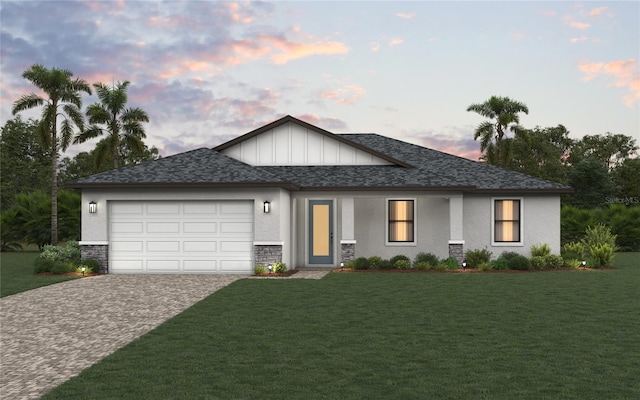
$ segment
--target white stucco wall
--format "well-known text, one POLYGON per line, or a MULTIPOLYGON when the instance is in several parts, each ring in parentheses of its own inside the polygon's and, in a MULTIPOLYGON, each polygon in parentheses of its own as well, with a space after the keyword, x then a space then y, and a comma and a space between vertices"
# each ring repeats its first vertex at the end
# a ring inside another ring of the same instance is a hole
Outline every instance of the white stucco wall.
POLYGON ((465 251, 470 250, 488 248, 496 259, 503 251, 512 251, 530 257, 530 247, 535 244, 545 243, 549 245, 553 254, 560 254, 560 195, 493 196, 489 195, 464 195, 464 227, 465 251), (522 198, 522 211, 523 236, 521 245, 512 245, 506 244, 492 245, 491 234, 492 221, 491 216, 492 201, 494 197, 505 198, 522 198))
POLYGON ((420 252, 430 252, 441 258, 448 258, 448 244, 450 232, 449 217, 449 203, 444 195, 417 193, 408 193, 381 194, 376 197, 355 197, 355 237, 357 241, 356 248, 356 257, 363 257, 378 256, 387 259, 399 254, 406 255, 412 260, 420 252), (393 244, 386 244, 386 231, 387 227, 386 212, 386 200, 392 198, 416 199, 416 218, 417 228, 415 245, 393 244))

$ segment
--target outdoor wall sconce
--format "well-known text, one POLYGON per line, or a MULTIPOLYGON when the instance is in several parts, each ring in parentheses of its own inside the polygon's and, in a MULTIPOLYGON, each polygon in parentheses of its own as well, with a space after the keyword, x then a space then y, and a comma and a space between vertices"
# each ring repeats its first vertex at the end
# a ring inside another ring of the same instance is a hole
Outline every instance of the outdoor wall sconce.
POLYGON ((270 211, 270 202, 268 201, 264 201, 263 205, 263 209, 264 213, 269 213, 270 211))
POLYGON ((97 211, 97 203, 93 201, 92 200, 89 204, 89 212, 92 213, 96 213, 97 211))

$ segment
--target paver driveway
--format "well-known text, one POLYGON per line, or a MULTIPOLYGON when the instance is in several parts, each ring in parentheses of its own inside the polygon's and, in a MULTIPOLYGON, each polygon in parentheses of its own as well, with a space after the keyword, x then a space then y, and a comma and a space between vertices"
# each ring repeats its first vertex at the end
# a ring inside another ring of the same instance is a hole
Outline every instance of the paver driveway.
POLYGON ((104 275, 65 282, 28 291, 0 299, 0 399, 35 399, 61 383, 78 374, 84 369, 219 289, 245 276, 233 275, 104 275))

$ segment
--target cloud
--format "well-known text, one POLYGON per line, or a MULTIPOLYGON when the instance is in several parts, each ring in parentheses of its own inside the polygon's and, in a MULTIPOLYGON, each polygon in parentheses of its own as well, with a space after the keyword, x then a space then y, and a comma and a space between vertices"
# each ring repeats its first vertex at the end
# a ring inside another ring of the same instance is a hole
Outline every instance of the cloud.
POLYGON ((348 127, 344 121, 334 117, 320 117, 314 114, 303 114, 295 117, 297 118, 311 124, 322 128, 335 133, 341 133, 340 131, 344 132, 348 127))
POLYGON ((371 51, 375 52, 379 51, 380 47, 380 44, 377 42, 372 42, 371 41, 370 46, 371 51))
POLYGON ((607 7, 603 6, 603 7, 594 8, 587 13, 587 15, 593 17, 598 16, 603 14, 606 9, 607 11, 607 7))
POLYGON ((353 104, 357 100, 361 98, 366 93, 365 89, 355 84, 350 84, 341 88, 330 90, 325 90, 320 93, 320 97, 340 104, 349 105, 353 104))
POLYGON ((510 36, 515 40, 521 40, 525 38, 525 34, 521 32, 515 32, 510 36))
POLYGON ((403 43, 405 41, 402 39, 398 38, 394 38, 390 40, 389 45, 391 46, 395 46, 403 43))
POLYGON ((439 133, 432 130, 404 132, 401 135, 400 139, 408 141, 429 148, 469 159, 475 161, 479 160, 481 155, 480 146, 473 138, 474 126, 458 127, 448 126, 443 128, 439 133))
POLYGON ((271 59, 274 64, 281 65, 293 60, 313 55, 323 55, 344 54, 348 52, 349 48, 343 43, 336 41, 317 39, 309 35, 304 38, 309 42, 296 42, 279 35, 261 34, 259 38, 266 45, 271 46, 280 51, 280 52, 271 56, 271 59))
POLYGON ((576 43, 588 40, 588 37, 584 36, 576 38, 571 38, 570 41, 572 43, 576 43))
POLYGON ((397 15, 395 16, 405 19, 411 19, 417 16, 416 15, 415 13, 405 13, 399 12, 395 14, 397 15))
POLYGON ((580 30, 584 30, 590 27, 591 26, 589 23, 585 23, 574 21, 570 21, 569 24, 572 27, 580 30))
POLYGON ((623 97, 623 103, 629 107, 633 107, 636 102, 640 101, 640 72, 637 59, 630 59, 628 60, 618 60, 605 63, 604 62, 592 63, 587 62, 578 64, 578 68, 586 75, 583 78, 584 81, 590 81, 600 76, 608 76, 614 78, 614 86, 627 89, 627 93, 623 97))

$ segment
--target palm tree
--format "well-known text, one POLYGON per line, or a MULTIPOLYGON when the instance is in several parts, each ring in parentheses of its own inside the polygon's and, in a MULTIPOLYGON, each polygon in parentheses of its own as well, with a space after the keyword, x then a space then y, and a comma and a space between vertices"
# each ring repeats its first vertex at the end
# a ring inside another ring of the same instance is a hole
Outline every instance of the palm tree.
POLYGON ((484 117, 492 119, 494 121, 484 121, 475 129, 474 140, 480 139, 481 151, 485 154, 484 158, 488 163, 497 165, 501 167, 508 165, 510 154, 511 140, 504 137, 508 129, 517 135, 522 129, 519 125, 519 113, 523 112, 528 115, 528 109, 525 104, 511 99, 507 97, 501 97, 493 96, 483 103, 478 103, 470 105, 466 110, 476 112, 484 117))
POLYGON ((65 151, 68 147, 72 137, 74 124, 80 131, 84 130, 84 120, 80 110, 82 106, 81 91, 91 95, 91 89, 86 81, 78 78, 72 80, 73 73, 69 70, 54 68, 48 69, 39 64, 34 64, 21 75, 44 92, 48 97, 46 99, 34 93, 23 95, 13 105, 13 114, 36 107, 43 106, 41 119, 37 129, 41 145, 45 148, 50 148, 51 154, 52 175, 51 190, 51 245, 58 245, 57 179, 57 163, 60 150, 65 151), (58 116, 63 117, 58 137, 58 116))
POLYGON ((100 136, 107 131, 108 137, 98 143, 95 150, 95 162, 97 167, 111 155, 114 170, 118 168, 119 148, 123 146, 135 154, 143 155, 144 147, 143 139, 147 137, 141 122, 149 122, 149 118, 146 112, 139 108, 125 108, 127 101, 127 88, 130 81, 118 82, 110 87, 99 82, 94 84, 100 103, 94 103, 88 107, 86 113, 91 126, 76 136, 73 143, 82 143, 88 140, 100 136), (104 124, 104 128, 99 126, 104 124))

